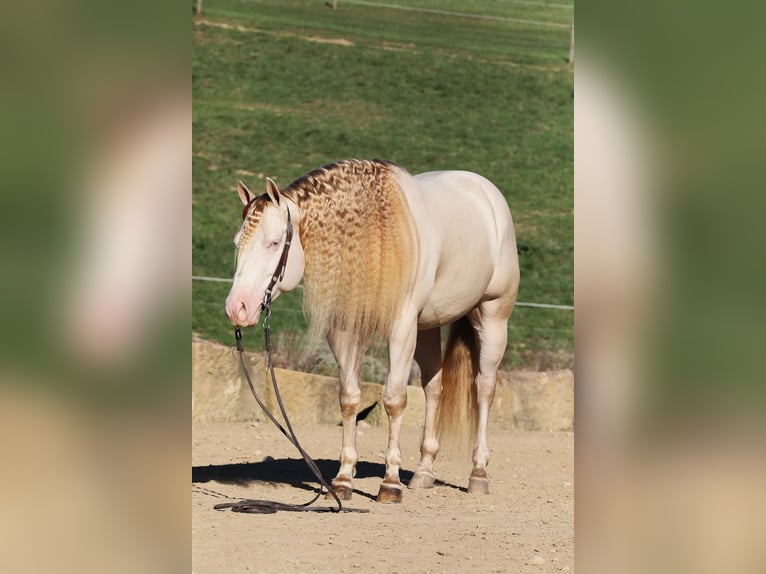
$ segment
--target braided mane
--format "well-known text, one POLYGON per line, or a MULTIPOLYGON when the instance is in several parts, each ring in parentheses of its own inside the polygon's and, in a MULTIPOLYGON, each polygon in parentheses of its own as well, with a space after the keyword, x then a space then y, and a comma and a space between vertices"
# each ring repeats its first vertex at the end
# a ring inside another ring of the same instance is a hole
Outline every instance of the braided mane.
POLYGON ((282 193, 297 204, 301 212, 300 237, 305 253, 304 309, 309 317, 313 335, 319 335, 331 328, 350 331, 366 340, 373 333, 387 334, 413 284, 418 260, 417 233, 412 215, 396 176, 399 167, 392 163, 380 160, 344 160, 314 170, 290 184, 282 193))

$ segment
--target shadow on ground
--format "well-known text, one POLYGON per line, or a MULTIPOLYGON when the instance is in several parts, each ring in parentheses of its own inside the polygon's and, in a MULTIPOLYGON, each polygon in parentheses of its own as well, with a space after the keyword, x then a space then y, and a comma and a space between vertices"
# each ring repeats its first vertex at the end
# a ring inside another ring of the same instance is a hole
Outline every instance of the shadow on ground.
MULTIPOLYGON (((315 477, 304 461, 300 459, 276 459, 268 458, 260 462, 252 463, 238 463, 218 465, 196 466, 192 468, 192 484, 215 482, 245 486, 254 482, 276 485, 282 484, 308 491, 319 493, 319 487, 315 477)), ((360 461, 357 465, 355 479, 371 478, 383 478, 385 471, 385 464, 360 461)), ((335 460, 321 459, 314 461, 325 479, 335 476, 339 468, 339 462, 335 460)), ((448 487, 467 493, 467 488, 437 480, 435 485, 448 487)), ((413 476, 412 471, 402 469, 400 475, 402 482, 407 485, 413 476)), ((355 489, 353 493, 374 500, 376 495, 355 489)))

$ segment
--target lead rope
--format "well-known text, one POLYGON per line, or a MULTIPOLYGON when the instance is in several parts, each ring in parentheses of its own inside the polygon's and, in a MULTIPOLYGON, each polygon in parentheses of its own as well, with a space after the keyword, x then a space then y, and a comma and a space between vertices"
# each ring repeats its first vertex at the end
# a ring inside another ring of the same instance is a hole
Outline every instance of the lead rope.
POLYGON ((270 334, 269 322, 271 315, 271 300, 270 293, 266 294, 263 305, 265 312, 263 324, 267 362, 267 366, 280 410, 287 429, 277 420, 257 394, 244 361, 244 350, 240 328, 235 329, 236 348, 239 354, 240 363, 251 392, 259 406, 267 416, 290 442, 299 451, 307 465, 320 483, 319 493, 312 499, 304 504, 296 505, 267 500, 245 499, 235 502, 220 503, 213 507, 217 510, 224 510, 229 509, 234 512, 246 513, 267 514, 275 513, 280 510, 285 511, 312 512, 352 512, 367 513, 370 509, 360 509, 344 508, 339 498, 324 478, 315 462, 300 444, 288 418, 278 387, 274 370, 270 334), (310 507, 323 495, 325 490, 334 498, 338 507, 310 507))

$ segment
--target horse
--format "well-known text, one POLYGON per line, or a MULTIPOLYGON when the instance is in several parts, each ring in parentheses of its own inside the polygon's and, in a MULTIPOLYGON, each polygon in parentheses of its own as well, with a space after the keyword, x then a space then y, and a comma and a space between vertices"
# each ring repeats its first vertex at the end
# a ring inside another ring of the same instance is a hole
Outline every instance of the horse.
POLYGON ((356 462, 356 419, 361 397, 360 374, 363 355, 372 336, 378 333, 388 345, 389 361, 383 401, 389 424, 389 439, 385 459, 385 473, 376 499, 380 502, 401 502, 404 488, 400 480, 401 455, 399 439, 403 413, 407 403, 407 385, 413 359, 419 364, 425 397, 425 416, 419 463, 408 485, 410 489, 432 488, 435 482, 434 463, 441 441, 465 439, 474 447, 468 493, 489 493, 487 427, 498 376, 498 368, 506 348, 508 321, 515 304, 519 285, 519 266, 513 222, 507 202, 497 187, 481 175, 466 171, 435 171, 412 175, 399 165, 383 160, 343 160, 311 171, 282 190, 268 177, 264 194, 256 196, 240 180, 236 189, 244 206, 243 223, 235 236, 236 270, 224 308, 233 327, 257 325, 263 304, 294 288, 304 279, 303 307, 313 335, 325 335, 339 368, 339 399, 342 418, 342 441, 339 469, 330 486, 343 501, 351 499, 356 462), (440 327, 451 325, 443 359, 440 327))

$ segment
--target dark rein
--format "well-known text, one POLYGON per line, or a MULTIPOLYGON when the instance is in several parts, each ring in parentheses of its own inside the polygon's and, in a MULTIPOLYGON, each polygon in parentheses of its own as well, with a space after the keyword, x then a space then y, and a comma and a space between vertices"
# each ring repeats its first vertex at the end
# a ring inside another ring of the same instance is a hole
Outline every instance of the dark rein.
MULTIPOLYGON (((244 361, 244 350, 240 328, 235 329, 236 348, 239 354, 240 364, 252 394, 259 406, 271 421, 296 448, 320 484, 320 489, 314 498, 304 504, 296 505, 266 500, 246 499, 235 502, 220 503, 213 507, 217 510, 230 509, 234 512, 264 514, 270 514, 278 511, 311 512, 356 512, 367 513, 370 509, 357 509, 343 508, 341 501, 324 478, 316 463, 300 444, 287 415, 278 387, 274 370, 269 326, 271 313, 272 290, 283 278, 286 270, 287 260, 293 233, 289 207, 288 205, 285 244, 276 269, 266 289, 261 307, 264 314, 263 325, 267 364, 273 388, 286 428, 275 417, 257 394, 244 361), (311 507, 324 493, 325 489, 334 499, 338 507, 311 507)), ((247 214, 247 205, 243 214, 243 219, 247 214)))

